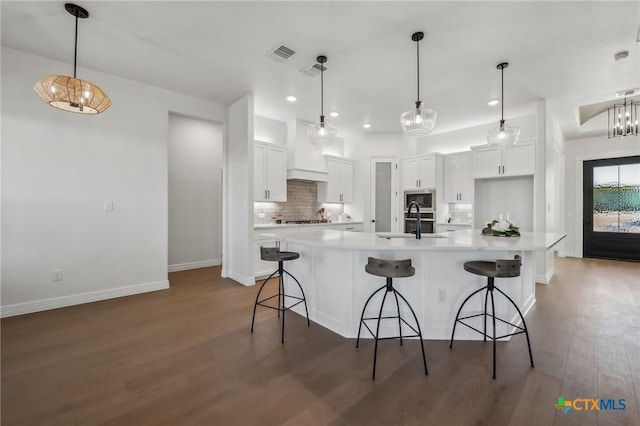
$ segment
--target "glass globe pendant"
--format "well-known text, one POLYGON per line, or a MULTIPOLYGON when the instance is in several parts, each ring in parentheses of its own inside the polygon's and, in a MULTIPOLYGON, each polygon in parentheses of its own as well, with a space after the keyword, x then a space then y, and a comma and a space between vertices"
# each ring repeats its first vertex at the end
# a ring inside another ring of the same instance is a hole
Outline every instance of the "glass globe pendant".
POLYGON ((320 65, 321 75, 321 114, 317 122, 308 126, 308 135, 313 145, 324 146, 334 144, 338 130, 330 124, 325 122, 325 117, 323 113, 323 73, 325 68, 323 64, 327 62, 327 57, 322 55, 317 57, 317 61, 320 65))
POLYGON ((417 100, 415 103, 415 108, 402 114, 400 120, 403 132, 411 136, 423 136, 431 133, 435 124, 437 116, 437 112, 431 109, 423 108, 420 100, 419 91, 419 41, 424 38, 424 32, 417 32, 412 35, 412 41, 416 41, 417 53, 417 100))
POLYGON ((489 131, 487 135, 487 140, 489 145, 505 145, 510 146, 516 143, 520 134, 520 129, 515 127, 511 127, 507 125, 504 119, 504 78, 503 76, 504 70, 509 64, 505 62, 497 65, 497 69, 501 69, 501 119, 498 127, 489 131))

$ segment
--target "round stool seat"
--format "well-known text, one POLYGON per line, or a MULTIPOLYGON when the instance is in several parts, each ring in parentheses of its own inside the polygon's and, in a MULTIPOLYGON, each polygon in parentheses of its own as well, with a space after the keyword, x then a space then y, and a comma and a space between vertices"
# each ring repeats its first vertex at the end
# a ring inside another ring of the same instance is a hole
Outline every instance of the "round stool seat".
POLYGON ((483 261, 468 261, 470 262, 465 262, 463 266, 465 271, 478 275, 489 277, 496 277, 496 267, 495 262, 483 261))
POLYGON ((471 273, 482 276, 496 278, 516 277, 520 275, 521 265, 521 257, 517 255, 512 259, 501 259, 494 262, 486 261, 473 261, 465 262, 463 265, 464 270, 471 273))
POLYGON ((284 261, 293 260, 299 258, 300 254, 296 252, 284 251, 280 251, 279 247, 261 247, 261 259, 267 261, 284 261))
POLYGON ((401 260, 386 260, 369 257, 367 266, 365 264, 365 271, 370 274, 390 278, 409 277, 415 275, 415 269, 411 265, 411 259, 401 260))

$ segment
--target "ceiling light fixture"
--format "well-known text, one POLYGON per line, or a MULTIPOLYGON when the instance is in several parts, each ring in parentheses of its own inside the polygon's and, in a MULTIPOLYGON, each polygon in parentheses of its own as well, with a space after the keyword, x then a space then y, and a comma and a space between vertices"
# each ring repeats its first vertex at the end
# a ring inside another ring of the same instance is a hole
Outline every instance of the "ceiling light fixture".
POLYGON ((489 103, 486 103, 490 106, 495 106, 499 104, 501 102, 497 99, 493 99, 487 102, 489 103))
POLYGON ((419 84, 419 41, 424 38, 424 32, 417 32, 411 35, 411 39, 416 42, 417 54, 417 99, 415 103, 415 108, 402 114, 400 120, 403 131, 407 134, 413 136, 423 136, 431 133, 436 121, 437 112, 431 109, 426 109, 421 107, 422 102, 420 101, 419 84))
POLYGON ((331 117, 335 118, 339 116, 339 113, 334 111, 335 112, 331 112, 330 115, 331 117))
POLYGON ((320 65, 321 77, 321 114, 319 120, 315 123, 308 126, 308 135, 311 141, 315 145, 320 145, 320 146, 333 144, 338 130, 333 126, 331 124, 325 123, 325 117, 323 111, 323 73, 325 69, 324 65, 327 61, 327 57, 322 55, 317 57, 317 61, 320 65))
POLYGON ((513 145, 517 142, 520 132, 520 128, 509 127, 504 120, 504 68, 508 67, 509 63, 505 62, 497 65, 497 69, 501 70, 501 119, 498 127, 488 132, 487 139, 489 145, 513 145))
POLYGON ((364 125, 363 123, 363 128, 368 129, 372 126, 370 125, 372 124, 366 123, 364 125))
POLYGON ((53 107, 72 112, 87 114, 97 114, 109 108, 111 102, 107 95, 97 86, 90 82, 85 80, 76 79, 77 51, 78 29, 78 18, 89 18, 88 10, 71 3, 66 3, 65 8, 71 15, 75 16, 75 40, 73 77, 58 75, 47 75, 36 82, 34 89, 42 99, 53 107))
POLYGON ((295 103, 297 99, 296 97, 291 95, 292 96, 287 96, 286 99, 287 101, 293 103, 294 101, 295 103))
POLYGON ((618 138, 632 135, 637 136, 639 135, 638 117, 638 102, 629 101, 625 98, 623 104, 614 104, 612 107, 608 108, 608 138, 610 139, 618 136, 618 138))

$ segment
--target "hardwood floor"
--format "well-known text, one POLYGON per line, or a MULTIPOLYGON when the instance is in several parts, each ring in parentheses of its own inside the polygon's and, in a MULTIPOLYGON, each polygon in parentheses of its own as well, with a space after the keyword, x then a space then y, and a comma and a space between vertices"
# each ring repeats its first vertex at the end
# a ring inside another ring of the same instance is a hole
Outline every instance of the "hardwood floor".
POLYGON ((366 340, 356 352, 353 340, 345 339, 294 314, 287 316, 285 344, 280 344, 279 325, 273 310, 258 309, 255 333, 249 333, 252 305, 258 287, 245 287, 220 277, 219 267, 171 273, 169 290, 2 319, 1 425, 167 425, 640 425, 640 264, 589 259, 557 258, 555 276, 550 285, 537 285, 537 302, 527 316, 536 368, 529 367, 525 338, 521 335, 498 345, 498 380, 491 379, 491 343, 458 341, 451 352, 446 341, 425 341, 430 376, 423 375, 419 346, 415 340, 400 347, 397 341, 380 342, 376 382, 371 380, 372 342, 366 340), (568 400, 579 398, 626 399, 626 410, 571 411, 566 415, 553 409, 559 395, 568 400))

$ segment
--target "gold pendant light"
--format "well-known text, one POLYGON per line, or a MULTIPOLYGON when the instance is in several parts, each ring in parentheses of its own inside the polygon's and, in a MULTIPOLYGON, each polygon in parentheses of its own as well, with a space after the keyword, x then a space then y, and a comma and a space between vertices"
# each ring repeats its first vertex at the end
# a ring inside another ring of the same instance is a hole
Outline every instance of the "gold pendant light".
POLYGON ((76 18, 75 33, 74 68, 73 77, 58 75, 47 75, 36 82, 34 89, 43 100, 53 107, 72 112, 84 114, 97 114, 104 111, 111 105, 111 101, 105 93, 99 87, 88 81, 76 78, 78 27, 78 18, 88 18, 89 14, 87 10, 74 4, 67 3, 64 8, 76 18))

